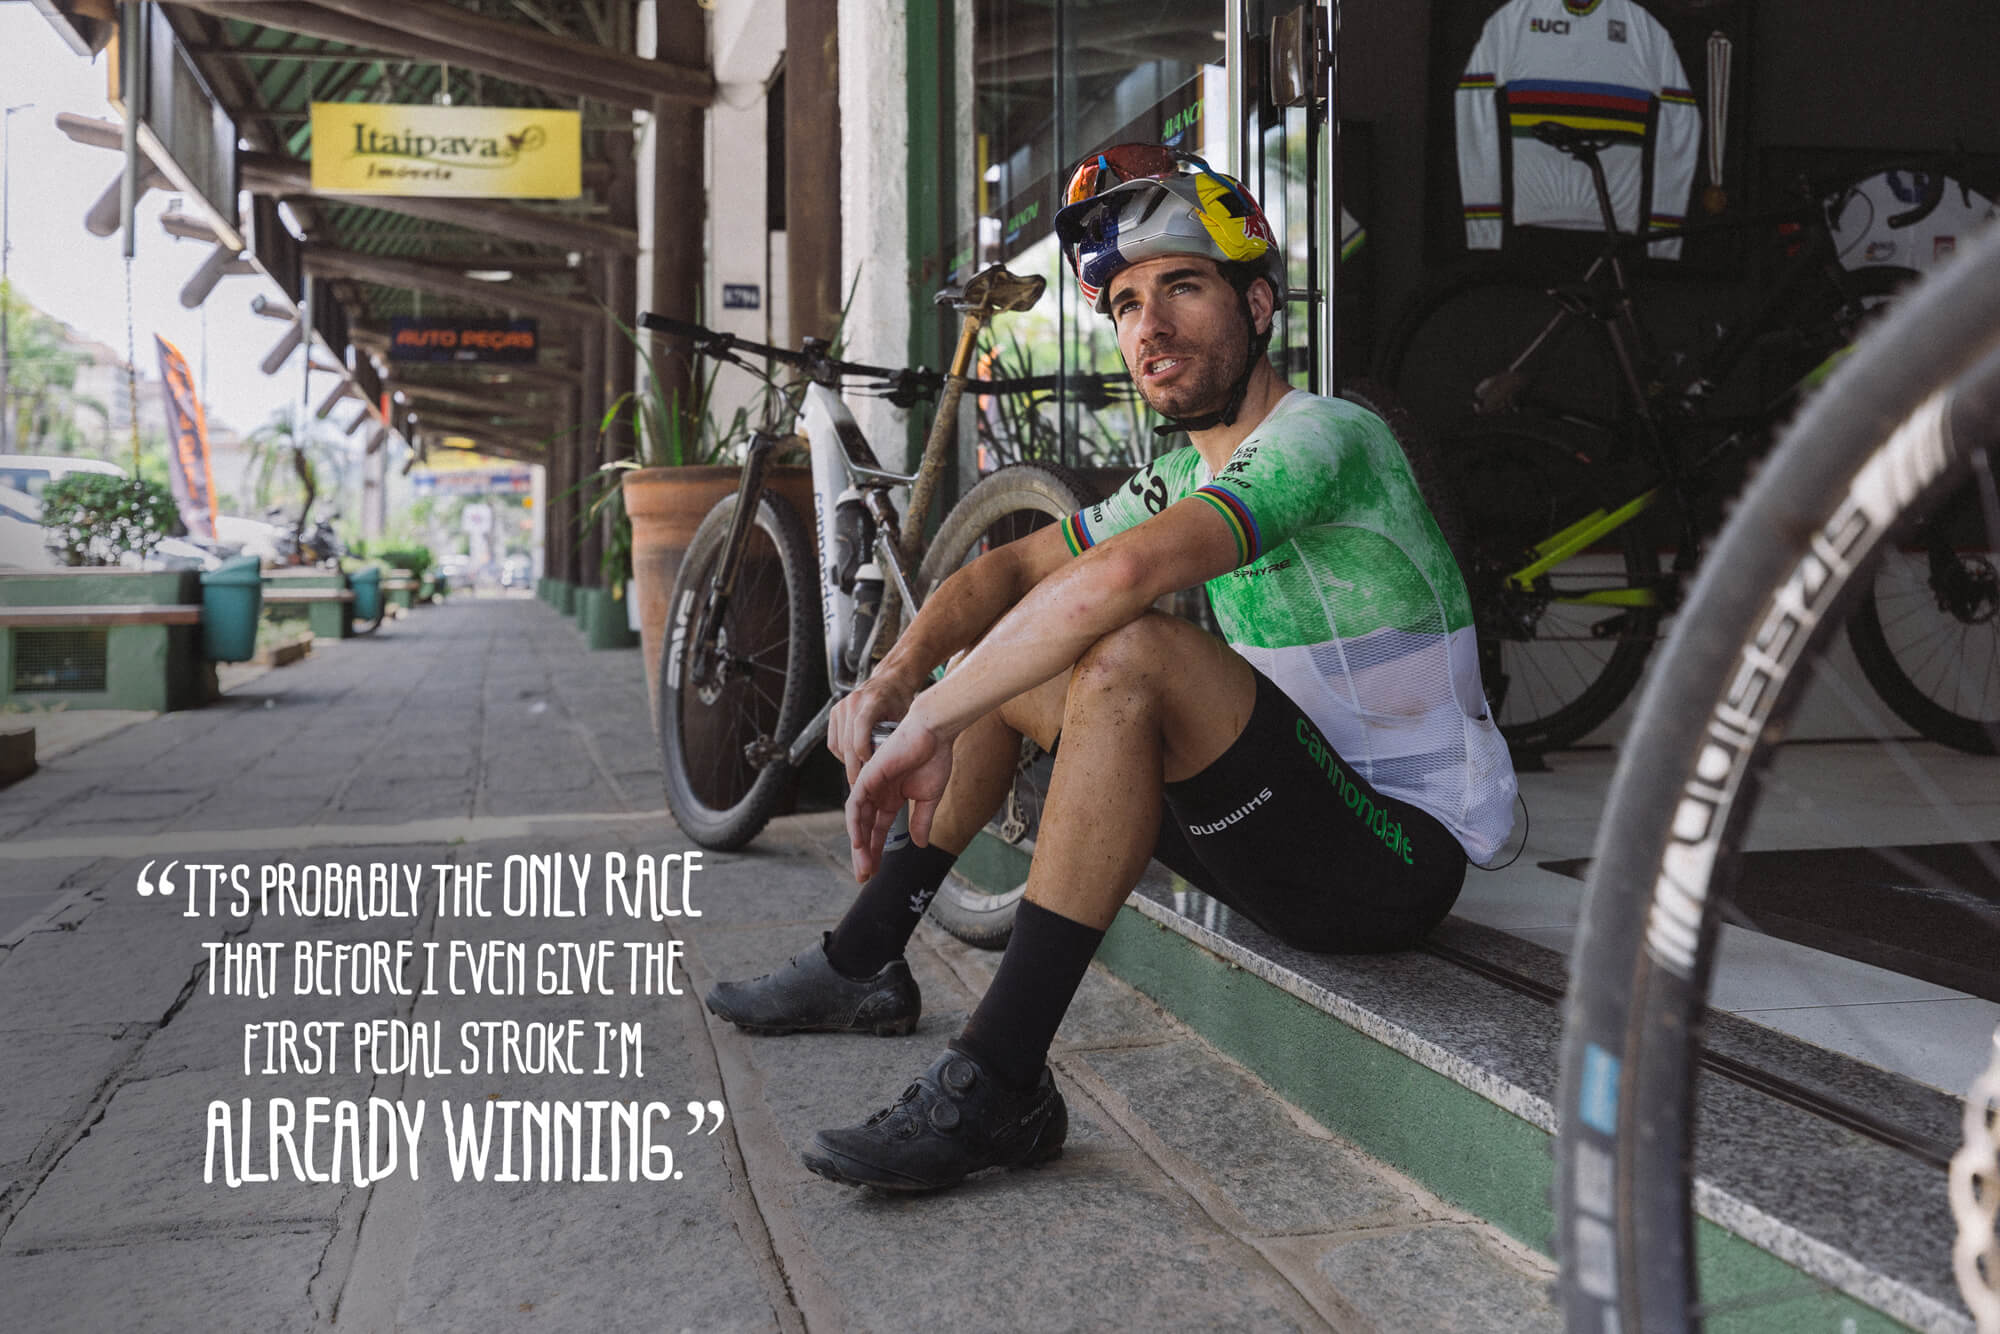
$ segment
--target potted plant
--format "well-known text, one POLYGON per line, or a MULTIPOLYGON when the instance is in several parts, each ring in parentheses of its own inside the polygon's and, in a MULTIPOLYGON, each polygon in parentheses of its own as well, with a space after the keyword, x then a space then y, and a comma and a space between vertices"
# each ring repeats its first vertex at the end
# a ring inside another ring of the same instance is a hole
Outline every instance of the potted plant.
POLYGON ((632 605, 632 524, 626 513, 621 487, 614 483, 607 486, 588 512, 605 524, 606 532, 599 564, 601 587, 578 589, 577 623, 591 649, 622 649, 636 646, 640 641, 627 609, 632 605))

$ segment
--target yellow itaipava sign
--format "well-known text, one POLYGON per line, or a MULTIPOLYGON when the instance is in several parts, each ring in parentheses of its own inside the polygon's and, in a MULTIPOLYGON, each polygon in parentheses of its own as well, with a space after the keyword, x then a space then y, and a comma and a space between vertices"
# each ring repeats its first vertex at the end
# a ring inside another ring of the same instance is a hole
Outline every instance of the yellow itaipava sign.
POLYGON ((312 108, 312 188, 317 192, 389 195, 530 198, 574 198, 581 194, 581 117, 577 111, 533 108, 457 107, 355 103, 313 103, 312 108))

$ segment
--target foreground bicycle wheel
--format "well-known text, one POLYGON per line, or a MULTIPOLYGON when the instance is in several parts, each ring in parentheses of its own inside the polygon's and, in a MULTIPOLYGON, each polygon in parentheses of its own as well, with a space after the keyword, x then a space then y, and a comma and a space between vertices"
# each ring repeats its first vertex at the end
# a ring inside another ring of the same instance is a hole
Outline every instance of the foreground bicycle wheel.
MULTIPOLYGON (((1601 825, 1568 993, 1559 1096, 1558 1199, 1563 1306, 1573 1332, 1877 1327, 1877 1311, 1916 1329, 1969 1330, 1949 1279, 1953 1227, 1938 1155, 1888 1151, 1891 1175, 1912 1187, 1891 1199, 1856 1197, 1855 1164, 1882 1162, 1886 1108, 1864 1105, 1841 1126, 1794 1116, 1787 1133, 1815 1136, 1807 1179, 1783 1180, 1777 1147, 1731 1121, 1748 1095, 1740 1084, 1696 1077, 1728 1063, 1702 1051, 1705 1032, 1726 1026, 1705 1011, 1725 922, 1735 923, 1746 832, 1758 807, 1800 809, 1807 785, 1798 767, 1772 769, 1784 729, 1810 671, 1885 553, 1922 530, 1943 498, 1971 485, 1983 542, 2000 537, 2000 508, 1990 455, 2000 417, 2000 234, 1992 234, 1873 330, 1790 430, 1716 545, 1645 692, 1601 825), (1741 1239, 1759 1234, 1784 1256, 1782 1265, 1741 1239), (1732 1176, 1709 1171, 1729 1157, 1732 1176)), ((1970 958, 2000 958, 1988 906, 2000 899, 1992 803, 1958 801, 1936 813, 1963 857, 1944 880, 1887 832, 1876 851, 1926 893, 1962 906, 1956 930, 1990 933, 1970 958)), ((1882 747, 1881 791, 1915 808, 1991 776, 1958 772, 1893 739, 1882 747)), ((1876 712, 1849 687, 1857 719, 1876 712)))
POLYGON ((716 503, 689 542, 671 597, 667 640, 660 675, 659 725, 667 802, 676 822, 698 845, 719 851, 741 847, 762 830, 785 796, 794 771, 772 749, 789 744, 803 725, 821 675, 815 566, 802 524, 784 498, 768 490, 760 497, 727 609, 716 632, 714 658, 696 681, 694 623, 718 576, 738 501, 734 495, 716 503))
MULTIPOLYGON (((947 514, 920 567, 918 585, 924 597, 954 571, 983 553, 1071 515, 1096 500, 1079 478, 1065 469, 1041 462, 1006 466, 981 481, 947 514)), ((1026 884, 991 893, 957 873, 949 875, 930 906, 931 917, 953 935, 979 948, 1004 948, 1026 884)), ((1010 843, 1020 843, 1032 834, 1046 789, 1047 762, 1033 743, 1025 743, 1009 802, 989 830, 1010 843)))

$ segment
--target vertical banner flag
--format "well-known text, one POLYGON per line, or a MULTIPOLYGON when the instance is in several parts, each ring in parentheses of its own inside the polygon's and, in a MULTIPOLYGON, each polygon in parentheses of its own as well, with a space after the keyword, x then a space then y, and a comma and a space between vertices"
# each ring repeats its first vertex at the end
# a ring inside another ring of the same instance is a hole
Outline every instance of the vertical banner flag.
POLYGON ((214 540, 215 487, 204 413, 185 358, 174 345, 156 335, 168 426, 171 485, 176 504, 191 536, 214 540))

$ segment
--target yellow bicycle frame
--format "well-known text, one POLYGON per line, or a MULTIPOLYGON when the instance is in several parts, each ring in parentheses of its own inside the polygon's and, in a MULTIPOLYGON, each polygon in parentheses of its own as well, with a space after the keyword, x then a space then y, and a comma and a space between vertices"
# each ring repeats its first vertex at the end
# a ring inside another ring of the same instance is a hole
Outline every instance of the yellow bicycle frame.
MULTIPOLYGON (((1534 546, 1534 561, 1506 575, 1505 584, 1511 591, 1532 592, 1537 581, 1554 567, 1580 553, 1650 508, 1659 492, 1655 489, 1646 491, 1614 510, 1597 509, 1534 546)), ((1656 589, 1627 587, 1604 589, 1553 598, 1557 603, 1636 607, 1649 607, 1657 604, 1656 589)))

